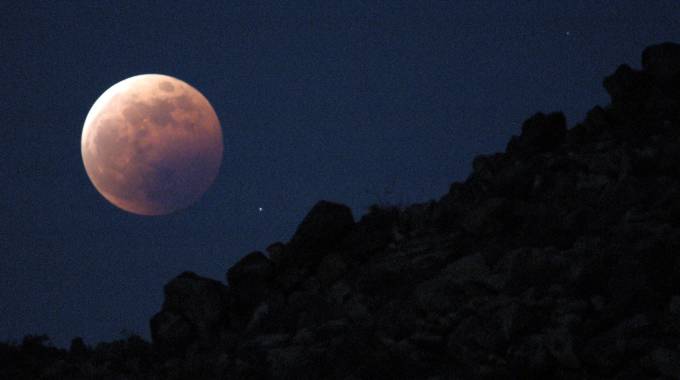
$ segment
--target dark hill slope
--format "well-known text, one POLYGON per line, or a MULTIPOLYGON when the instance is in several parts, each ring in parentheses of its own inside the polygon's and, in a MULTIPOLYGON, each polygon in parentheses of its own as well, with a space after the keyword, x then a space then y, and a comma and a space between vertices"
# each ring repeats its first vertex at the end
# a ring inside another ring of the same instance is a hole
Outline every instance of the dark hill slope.
MULTIPOLYGON (((536 114, 523 124, 521 134, 511 139, 504 153, 475 157, 472 173, 464 183, 455 183, 439 201, 399 209, 375 207, 356 223, 346 206, 322 201, 311 210, 289 242, 270 245, 267 255, 254 251, 227 271, 227 285, 186 272, 166 285, 164 307, 151 321, 153 348, 136 341, 119 343, 117 356, 104 356, 112 346, 59 354, 71 377, 119 378, 330 379, 514 379, 541 378, 572 379, 680 379, 680 45, 667 43, 650 47, 642 53, 642 71, 623 65, 603 82, 612 99, 610 106, 593 108, 582 123, 568 130, 562 113, 536 114)), ((52 361, 45 370, 60 371, 52 361)))
POLYGON ((680 45, 662 44, 644 50, 641 72, 624 65, 603 82, 612 99, 611 106, 591 109, 584 122, 567 131, 563 114, 536 114, 524 123, 521 135, 511 139, 505 153, 476 157, 472 175, 463 183, 456 183, 440 201, 397 209, 375 208, 355 224, 348 207, 320 201, 308 214, 289 243, 272 245, 269 256, 254 251, 227 271, 228 287, 185 273, 167 285, 164 307, 151 322, 154 345, 168 354, 184 358, 180 365, 190 372, 202 364, 219 374, 258 378, 315 379, 556 377, 560 378, 680 376, 680 45))

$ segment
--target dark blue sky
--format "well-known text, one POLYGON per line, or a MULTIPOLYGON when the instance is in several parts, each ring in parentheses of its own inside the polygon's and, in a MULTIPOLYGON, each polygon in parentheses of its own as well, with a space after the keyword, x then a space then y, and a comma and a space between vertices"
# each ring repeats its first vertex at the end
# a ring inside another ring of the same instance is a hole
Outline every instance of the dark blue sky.
POLYGON ((358 218, 373 203, 408 203, 440 198, 452 182, 466 178, 474 155, 502 150, 511 135, 518 132, 522 121, 537 111, 564 110, 572 127, 592 106, 609 102, 600 82, 622 62, 637 67, 643 47, 663 41, 680 41, 680 1, 484 1, 413 2, 352 0, 338 2, 230 2, 188 3, 86 2, 5 2, 0 5, 0 159, 0 339, 16 339, 28 333, 48 333, 59 346, 78 334, 90 343, 116 337, 123 328, 148 336, 148 320, 161 306, 163 284, 186 269, 221 281, 228 266, 250 251, 264 248, 271 242, 288 239, 311 206, 321 198, 349 204, 358 218), (220 175, 208 193, 194 207, 166 217, 141 217, 118 210, 99 195, 86 176, 80 156, 80 134, 87 111, 101 93, 119 80, 142 73, 161 73, 175 76, 197 87, 214 105, 223 126, 225 153, 220 175))

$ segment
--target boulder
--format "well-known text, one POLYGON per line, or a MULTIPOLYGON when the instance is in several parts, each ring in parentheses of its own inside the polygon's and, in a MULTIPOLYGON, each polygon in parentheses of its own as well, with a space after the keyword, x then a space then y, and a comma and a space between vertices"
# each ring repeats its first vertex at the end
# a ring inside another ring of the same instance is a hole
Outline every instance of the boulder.
POLYGON ((269 374, 268 378, 289 379, 312 379, 321 377, 319 374, 320 370, 318 362, 315 362, 303 345, 292 345, 279 348, 272 349, 268 351, 265 362, 269 370, 269 374))
POLYGON ((670 350, 662 348, 657 348, 642 360, 643 365, 657 373, 658 375, 662 375, 672 379, 680 379, 680 352, 670 350))
POLYGON ((588 112, 585 119, 583 123, 587 137, 591 138, 600 135, 610 127, 610 123, 606 111, 602 107, 596 106, 588 112))
POLYGON ((500 307, 494 311, 493 316, 500 327, 503 337, 506 341, 510 341, 533 327, 535 328, 536 318, 526 306, 515 300, 514 300, 505 305, 500 307))
POLYGON ((285 247, 284 243, 279 242, 275 242, 267 246, 266 250, 269 255, 269 259, 274 263, 279 263, 282 259, 284 253, 285 247))
POLYGON ((87 346, 85 345, 84 340, 80 337, 76 337, 71 340, 69 351, 72 355, 79 356, 81 356, 87 354, 88 350, 87 346))
POLYGON ((263 253, 256 251, 245 256, 230 268, 227 273, 227 281, 231 289, 233 297, 237 303, 248 308, 256 306, 262 300, 266 294, 268 289, 269 281, 273 273, 273 264, 263 253))
POLYGON ((262 253, 258 251, 254 251, 245 256, 230 268, 227 273, 227 281, 229 286, 235 288, 246 286, 248 286, 253 282, 266 282, 272 274, 273 268, 271 261, 262 253))
POLYGON ((657 84, 664 87, 677 86, 680 82, 680 44, 668 42, 647 47, 642 54, 642 69, 651 76, 657 84))
POLYGON ((298 227, 289 244, 291 250, 296 251, 302 250, 306 251, 322 249, 331 247, 336 243, 351 229, 354 224, 354 220, 350 208, 341 204, 324 201, 320 201, 309 212, 298 227))
POLYGON ((325 257, 320 263, 317 269, 317 277, 320 283, 324 286, 329 286, 344 275, 347 269, 347 264, 339 254, 332 254, 325 257))
POLYGON ((486 263, 480 252, 475 254, 466 256, 461 258, 445 267, 442 273, 443 273, 452 281, 462 286, 466 286, 470 283, 482 284, 489 286, 491 280, 490 269, 486 263))
POLYGON ((466 256, 448 265, 437 275, 432 276, 415 287, 413 294, 420 308, 425 311, 443 313, 453 309, 458 299, 468 290, 474 292, 477 288, 488 289, 499 287, 499 281, 496 276, 491 275, 490 270, 481 254, 478 253, 466 256))
POLYGON ((183 316, 172 311, 164 310, 153 316, 150 323, 151 336, 155 346, 162 352, 169 353, 182 353, 190 343, 196 339, 196 334, 195 327, 183 316))
POLYGON ((511 346, 508 350, 508 355, 510 360, 511 366, 516 374, 523 374, 526 376, 539 376, 542 378, 549 378, 548 374, 552 371, 556 363, 549 351, 546 335, 536 334, 527 337, 521 340, 516 344, 511 346))
POLYGON ((448 348, 454 355, 459 356, 469 348, 474 349, 481 349, 489 352, 498 350, 503 344, 501 335, 497 327, 488 321, 477 316, 471 316, 462 320, 454 329, 449 337, 448 344, 448 348))
POLYGON ((503 225, 504 219, 508 217, 509 213, 510 203, 507 199, 500 197, 488 198, 470 207, 462 217, 461 224, 462 228, 469 233, 478 234, 491 234, 501 229, 503 225))
POLYGON ((496 266, 496 270, 499 276, 505 279, 505 290, 513 294, 523 291, 530 287, 535 286, 543 289, 547 289, 547 284, 560 282, 566 274, 567 267, 562 258, 558 256, 557 251, 552 249, 529 249, 524 248, 510 251, 500 259, 496 266))
POLYGON ((164 288, 165 300, 161 311, 152 319, 150 324, 152 337, 154 344, 170 346, 180 350, 193 341, 206 345, 210 344, 216 337, 216 332, 219 326, 225 324, 228 307, 228 297, 227 288, 220 282, 210 279, 201 277, 191 272, 185 272, 168 283, 164 288))
POLYGON ((511 154, 516 153, 536 153, 545 152, 553 150, 559 146, 565 141, 566 133, 566 119, 563 113, 559 112, 547 114, 541 113, 537 113, 523 123, 522 128, 522 132, 519 137, 515 136, 509 141, 506 151, 511 154))
POLYGON ((635 103, 639 104, 648 96, 650 88, 648 79, 644 73, 633 69, 629 66, 624 64, 619 66, 615 73, 605 78, 603 82, 604 87, 610 96, 613 105, 619 105, 623 104, 630 105, 635 103))
POLYGON ((572 336, 564 329, 554 329, 548 331, 546 334, 545 343, 549 353, 561 367, 573 369, 578 368, 582 365, 579 360, 574 351, 572 336))
POLYGON ((400 226, 403 230, 412 234, 423 230, 432 222, 434 210, 436 206, 436 202, 429 202, 427 203, 415 204, 403 210, 403 211, 399 216, 400 220, 399 222, 400 226))

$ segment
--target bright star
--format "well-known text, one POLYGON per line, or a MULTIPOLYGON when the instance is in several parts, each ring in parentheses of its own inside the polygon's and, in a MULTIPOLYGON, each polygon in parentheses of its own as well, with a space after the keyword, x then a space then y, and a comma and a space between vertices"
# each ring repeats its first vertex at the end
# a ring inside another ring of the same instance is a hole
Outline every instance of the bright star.
POLYGON ((261 208, 260 206, 258 209, 259 212, 262 212, 263 210, 262 206, 261 208))

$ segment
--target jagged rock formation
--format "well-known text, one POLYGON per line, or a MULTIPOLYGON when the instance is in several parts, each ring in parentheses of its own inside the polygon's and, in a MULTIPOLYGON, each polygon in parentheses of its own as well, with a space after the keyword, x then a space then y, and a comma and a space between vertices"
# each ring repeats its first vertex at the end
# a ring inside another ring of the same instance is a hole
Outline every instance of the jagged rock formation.
MULTIPOLYGON (((289 242, 270 245, 268 254, 252 252, 227 271, 227 285, 186 272, 166 285, 164 307, 151 321, 153 350, 141 352, 150 360, 122 378, 337 379, 516 379, 535 378, 578 379, 680 379, 680 132, 680 45, 668 43, 647 48, 642 54, 642 71, 623 65, 603 82, 612 99, 610 106, 593 108, 583 122, 568 130, 562 113, 536 114, 525 122, 520 135, 510 139, 506 152, 476 157, 468 180, 455 184, 440 200, 401 209, 375 207, 356 223, 346 206, 321 201, 309 213, 289 242)), ((65 360, 79 354, 77 363, 92 363, 93 352, 79 342, 65 360)))
MULTIPOLYGON (((224 373, 239 377, 309 379, 332 378, 526 377, 531 376, 572 378, 622 376, 680 375, 680 330, 675 326, 680 298, 679 224, 680 188, 680 46, 665 44, 644 50, 642 72, 624 65, 603 82, 612 97, 611 107, 593 109, 582 123, 568 131, 563 114, 537 114, 524 123, 521 135, 512 138, 505 153, 476 157, 472 174, 465 183, 455 184, 440 201, 398 209, 375 209, 355 224, 347 207, 322 201, 313 208, 288 244, 280 245, 273 261, 260 252, 248 255, 228 272, 229 315, 213 331, 220 343, 203 351, 199 333, 192 342, 184 339, 175 349, 190 358, 224 354, 224 373)), ((177 296, 167 288, 167 300, 177 296)), ((175 311, 164 307, 159 316, 175 311)))

